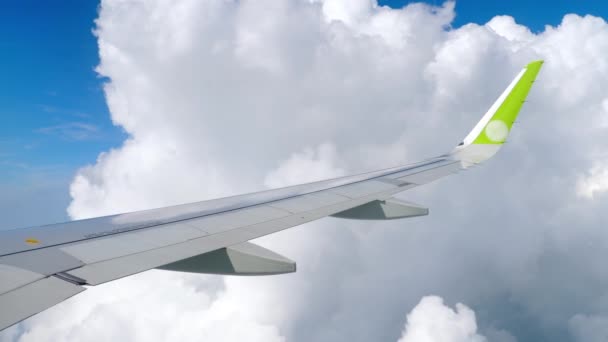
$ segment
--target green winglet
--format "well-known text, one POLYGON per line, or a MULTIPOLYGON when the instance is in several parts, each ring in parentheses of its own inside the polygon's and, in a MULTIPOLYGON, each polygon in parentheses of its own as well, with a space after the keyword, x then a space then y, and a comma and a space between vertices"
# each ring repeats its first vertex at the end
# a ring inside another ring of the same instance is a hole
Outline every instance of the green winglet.
POLYGON ((483 129, 471 143, 474 144, 503 144, 506 139, 519 112, 543 63, 542 59, 530 63, 525 67, 515 80, 515 85, 511 84, 506 93, 501 96, 497 102, 498 106, 491 118, 485 120, 485 125, 483 129), (502 103, 498 102, 503 98, 502 103))

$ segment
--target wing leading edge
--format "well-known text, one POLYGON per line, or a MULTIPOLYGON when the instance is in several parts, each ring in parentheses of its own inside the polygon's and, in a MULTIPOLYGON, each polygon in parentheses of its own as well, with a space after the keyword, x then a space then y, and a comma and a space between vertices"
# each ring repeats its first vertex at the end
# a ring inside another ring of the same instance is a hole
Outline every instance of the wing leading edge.
POLYGON ((393 195, 457 172, 484 161, 493 156, 505 141, 542 64, 540 60, 529 64, 522 70, 469 134, 452 152, 417 163, 362 174, 227 198, 51 225, 0 232, 0 329, 5 328, 85 290, 82 285, 96 285, 155 268, 170 270, 205 273, 255 275, 288 273, 295 271, 295 262, 247 241, 327 216, 355 219, 394 219, 428 214, 428 209, 393 198, 393 195))

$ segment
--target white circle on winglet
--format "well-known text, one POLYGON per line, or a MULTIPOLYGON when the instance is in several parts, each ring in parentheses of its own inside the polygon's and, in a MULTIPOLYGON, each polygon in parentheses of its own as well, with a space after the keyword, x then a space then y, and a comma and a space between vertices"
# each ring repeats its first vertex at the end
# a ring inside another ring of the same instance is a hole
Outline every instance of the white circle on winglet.
POLYGON ((503 121, 499 120, 494 120, 487 124, 485 129, 485 133, 488 139, 494 142, 503 142, 506 138, 509 132, 507 125, 503 121))

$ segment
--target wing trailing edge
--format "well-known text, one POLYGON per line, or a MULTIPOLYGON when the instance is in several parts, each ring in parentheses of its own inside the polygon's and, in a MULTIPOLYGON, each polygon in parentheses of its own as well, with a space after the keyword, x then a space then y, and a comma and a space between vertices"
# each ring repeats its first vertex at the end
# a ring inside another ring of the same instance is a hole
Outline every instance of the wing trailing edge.
POLYGON ((0 295, 0 330, 36 314, 77 294, 85 290, 85 287, 79 286, 70 282, 65 281, 54 276, 49 276, 27 284, 0 295))

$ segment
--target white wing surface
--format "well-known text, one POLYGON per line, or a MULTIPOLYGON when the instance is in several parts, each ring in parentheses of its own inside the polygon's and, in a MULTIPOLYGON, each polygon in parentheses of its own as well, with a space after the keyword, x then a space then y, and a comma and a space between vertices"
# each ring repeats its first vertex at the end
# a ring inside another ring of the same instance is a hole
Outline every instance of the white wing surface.
POLYGON ((428 209, 392 198, 394 194, 419 186, 479 163, 492 156, 504 142, 543 61, 536 61, 525 67, 465 140, 450 153, 417 163, 351 176, 227 198, 51 225, 0 232, 0 329, 5 328, 85 290, 84 285, 96 285, 155 268, 167 270, 204 273, 243 275, 266 275, 292 272, 296 271, 295 262, 247 241, 327 216, 355 219, 397 219, 428 214, 428 209))

